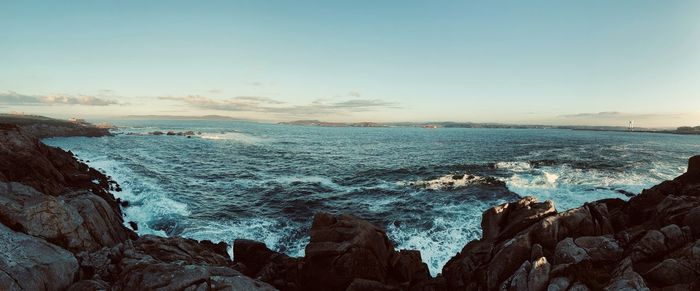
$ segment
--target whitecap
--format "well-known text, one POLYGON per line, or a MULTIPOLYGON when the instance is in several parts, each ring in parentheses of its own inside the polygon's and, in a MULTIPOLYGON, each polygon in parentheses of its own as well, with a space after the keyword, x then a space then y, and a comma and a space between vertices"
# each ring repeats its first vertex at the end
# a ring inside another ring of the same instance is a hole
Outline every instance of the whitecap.
POLYGON ((529 162, 516 161, 512 162, 498 162, 493 165, 497 169, 502 169, 517 172, 529 171, 533 168, 529 162))
POLYGON ((262 138, 258 137, 248 134, 237 132, 227 132, 223 133, 202 133, 199 138, 210 140, 221 140, 234 141, 246 144, 257 144, 265 140, 262 138))
POLYGON ((437 178, 429 180, 407 181, 401 181, 397 182, 397 185, 402 186, 408 186, 424 188, 432 190, 451 189, 481 184, 493 184, 497 179, 490 177, 485 177, 468 174, 449 174, 437 178))

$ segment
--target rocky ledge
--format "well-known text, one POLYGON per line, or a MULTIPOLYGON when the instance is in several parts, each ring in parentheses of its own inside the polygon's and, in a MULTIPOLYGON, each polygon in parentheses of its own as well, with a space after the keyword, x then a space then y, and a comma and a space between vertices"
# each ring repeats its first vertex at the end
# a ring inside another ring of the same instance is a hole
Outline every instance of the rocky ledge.
POLYGON ((118 186, 103 174, 78 161, 71 153, 44 145, 33 135, 14 125, 3 125, 0 129, 0 290, 535 290, 691 290, 700 288, 700 156, 691 157, 687 173, 646 190, 627 201, 619 199, 605 199, 559 213, 551 201, 540 202, 531 196, 495 207, 483 213, 481 239, 469 243, 444 266, 441 275, 432 278, 418 251, 396 249, 383 230, 357 217, 319 213, 314 217, 305 257, 295 258, 270 250, 263 243, 246 240, 233 241, 234 261, 226 253, 227 244, 172 237, 138 236, 124 225, 119 201, 109 192, 118 190, 118 186))

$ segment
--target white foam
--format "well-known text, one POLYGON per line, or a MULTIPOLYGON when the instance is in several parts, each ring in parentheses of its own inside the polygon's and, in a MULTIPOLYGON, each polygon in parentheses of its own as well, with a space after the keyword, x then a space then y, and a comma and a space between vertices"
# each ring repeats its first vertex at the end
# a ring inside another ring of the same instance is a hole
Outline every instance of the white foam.
POLYGON ((408 181, 403 181, 397 182, 397 185, 402 186, 408 186, 419 187, 428 189, 432 190, 449 189, 453 189, 467 186, 475 184, 481 184, 489 182, 486 177, 479 176, 467 174, 450 174, 439 177, 435 179, 428 180, 408 181))
POLYGON ((134 173, 124 165, 105 156, 90 156, 81 152, 76 152, 76 155, 86 160, 91 160, 87 163, 92 167, 97 169, 109 176, 120 185, 123 191, 111 191, 115 197, 129 202, 129 206, 121 209, 124 214, 124 221, 127 226, 129 221, 134 221, 139 225, 137 234, 150 234, 166 236, 164 231, 150 228, 148 224, 161 218, 170 218, 174 216, 189 216, 190 214, 186 204, 168 198, 160 187, 144 178, 134 173))
MULTIPOLYGON (((387 234, 391 240, 396 242, 396 249, 420 250, 422 261, 428 265, 430 273, 434 276, 441 272, 443 266, 464 247, 467 242, 481 238, 480 224, 482 211, 493 205, 478 202, 474 203, 439 206, 436 210, 437 216, 432 219, 432 223, 429 229, 420 229, 413 225, 403 223, 398 226, 391 222, 387 227, 387 234)), ((506 202, 502 200, 492 202, 496 205, 506 202)))
POLYGON ((203 221, 193 222, 191 226, 184 230, 181 236, 198 240, 210 240, 216 242, 222 241, 229 244, 229 254, 233 259, 232 247, 234 239, 249 239, 265 243, 268 248, 278 251, 283 250, 288 255, 295 257, 304 256, 304 249, 309 240, 308 236, 291 242, 289 238, 293 232, 302 228, 302 226, 264 218, 247 218, 234 221, 203 221))
POLYGON ((512 161, 510 162, 498 162, 494 164, 495 168, 518 172, 528 171, 532 169, 531 163, 527 162, 516 161, 512 161))
POLYGON ((248 134, 237 132, 227 132, 225 133, 201 133, 203 134, 199 137, 203 139, 214 140, 220 140, 235 141, 246 144, 257 144, 264 141, 264 139, 248 134))

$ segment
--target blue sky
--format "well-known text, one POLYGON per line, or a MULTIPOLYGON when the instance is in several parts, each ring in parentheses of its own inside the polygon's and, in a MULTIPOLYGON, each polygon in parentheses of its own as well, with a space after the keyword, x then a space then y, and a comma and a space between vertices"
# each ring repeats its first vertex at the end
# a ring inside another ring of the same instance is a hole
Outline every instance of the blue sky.
POLYGON ((640 126, 700 125, 700 1, 462 1, 0 1, 0 110, 44 114, 57 117, 80 116, 91 118, 135 114, 190 115, 216 114, 263 120, 318 119, 338 121, 455 121, 613 125, 624 125, 632 119, 640 126))

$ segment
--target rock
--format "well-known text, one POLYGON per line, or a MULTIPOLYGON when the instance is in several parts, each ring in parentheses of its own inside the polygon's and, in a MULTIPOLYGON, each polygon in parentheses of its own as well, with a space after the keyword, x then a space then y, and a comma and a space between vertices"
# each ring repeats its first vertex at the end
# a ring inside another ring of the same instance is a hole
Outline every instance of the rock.
POLYGON ((364 279, 354 279, 345 291, 398 291, 399 289, 382 283, 377 281, 370 280, 364 279))
POLYGON ((260 242, 243 239, 236 239, 233 244, 233 250, 235 261, 245 265, 245 274, 252 276, 256 276, 261 269, 271 261, 272 256, 279 254, 267 248, 265 244, 260 242))
POLYGON ((646 286, 645 282, 641 276, 633 270, 632 265, 632 260, 628 258, 621 261, 613 272, 612 278, 609 284, 605 288, 606 291, 621 290, 630 290, 649 291, 650 289, 646 286))
POLYGON ((191 264, 204 264, 216 266, 231 266, 232 263, 227 252, 227 244, 222 242, 217 244, 207 240, 199 241, 178 237, 171 237, 167 238, 150 235, 145 235, 138 238, 133 244, 136 251, 147 254, 156 259, 167 262, 179 261, 191 264))
POLYGON ((690 158, 688 164, 688 168, 686 172, 688 176, 694 177, 700 180, 700 155, 697 155, 690 158))
POLYGON ((700 206, 697 206, 697 207, 690 209, 684 218, 683 222, 683 226, 684 225, 688 226, 691 230, 693 236, 696 237, 700 237, 700 206))
POLYGON ((151 132, 148 134, 155 135, 161 135, 165 134, 161 131, 153 131, 155 132, 151 132))
POLYGON ((513 274, 510 278, 502 284, 502 290, 504 289, 516 291, 528 291, 528 274, 530 273, 532 266, 529 261, 525 261, 513 274))
POLYGON ((409 286, 413 283, 431 279, 428 267, 422 260, 420 252, 413 250, 402 250, 394 253, 391 259, 389 267, 391 278, 397 281, 400 286, 409 286))
POLYGON ((574 240, 571 238, 566 238, 558 243, 556 247, 555 254, 555 260, 556 264, 567 264, 578 263, 583 261, 589 258, 589 257, 585 249, 582 248, 575 244, 574 240))
POLYGON ((690 283, 695 280, 697 275, 692 268, 674 259, 665 259, 643 275, 647 279, 659 286, 667 286, 685 283, 690 283))
POLYGON ((528 260, 531 252, 531 242, 529 236, 526 234, 522 234, 504 243, 503 246, 493 257, 490 264, 487 269, 487 285, 489 289, 495 289, 517 269, 523 262, 528 260))
POLYGON ((57 197, 45 195, 28 186, 14 182, 10 183, 0 182, 0 216, 5 223, 25 233, 42 238, 67 249, 75 251, 89 251, 98 249, 105 246, 111 246, 126 240, 130 234, 121 224, 121 218, 113 210, 110 205, 101 198, 91 193, 78 193, 57 197))
POLYGON ((590 289, 588 286, 580 282, 576 282, 567 290, 572 291, 589 291, 590 289))
POLYGON ((306 253, 302 273, 304 286, 311 290, 345 290, 354 279, 366 279, 381 282, 385 282, 387 275, 387 269, 393 248, 384 231, 365 221, 348 215, 334 216, 323 212, 315 215, 312 226, 310 242, 306 247, 306 253))
POLYGON ((109 290, 110 288, 109 284, 103 281, 99 280, 83 280, 75 283, 70 286, 66 291, 94 291, 109 290))
POLYGON ((565 277, 558 277, 551 279, 547 288, 547 291, 566 291, 571 284, 571 280, 569 278, 565 277))
POLYGON ((232 268, 233 263, 227 257, 225 244, 214 244, 208 241, 198 241, 180 238, 166 238, 151 236, 143 236, 136 241, 117 245, 111 248, 104 248, 99 251, 91 253, 82 253, 79 257, 81 271, 79 278, 85 280, 102 280, 117 290, 232 290, 277 290, 268 284, 245 276, 232 268))
POLYGON ((490 209, 483 213, 482 220, 483 238, 486 240, 494 240, 499 238, 508 238, 523 230, 544 217, 557 214, 552 201, 546 201, 542 203, 538 203, 535 197, 529 196, 512 203, 507 203, 490 209))
POLYGON ((541 257, 532 263, 532 268, 528 276, 528 291, 543 291, 547 289, 549 281, 549 275, 551 266, 545 257, 541 257))
POLYGON ((581 207, 569 210, 554 216, 550 216, 543 219, 532 229, 533 241, 538 243, 547 248, 553 248, 561 240, 568 237, 576 238, 582 236, 596 236, 610 234, 614 232, 612 225, 608 217, 608 212, 607 205, 603 203, 589 203, 581 207))
POLYGON ((78 270, 78 264, 76 258, 69 252, 44 240, 11 230, 4 225, 0 223, 0 290, 64 290, 71 284, 78 270))

